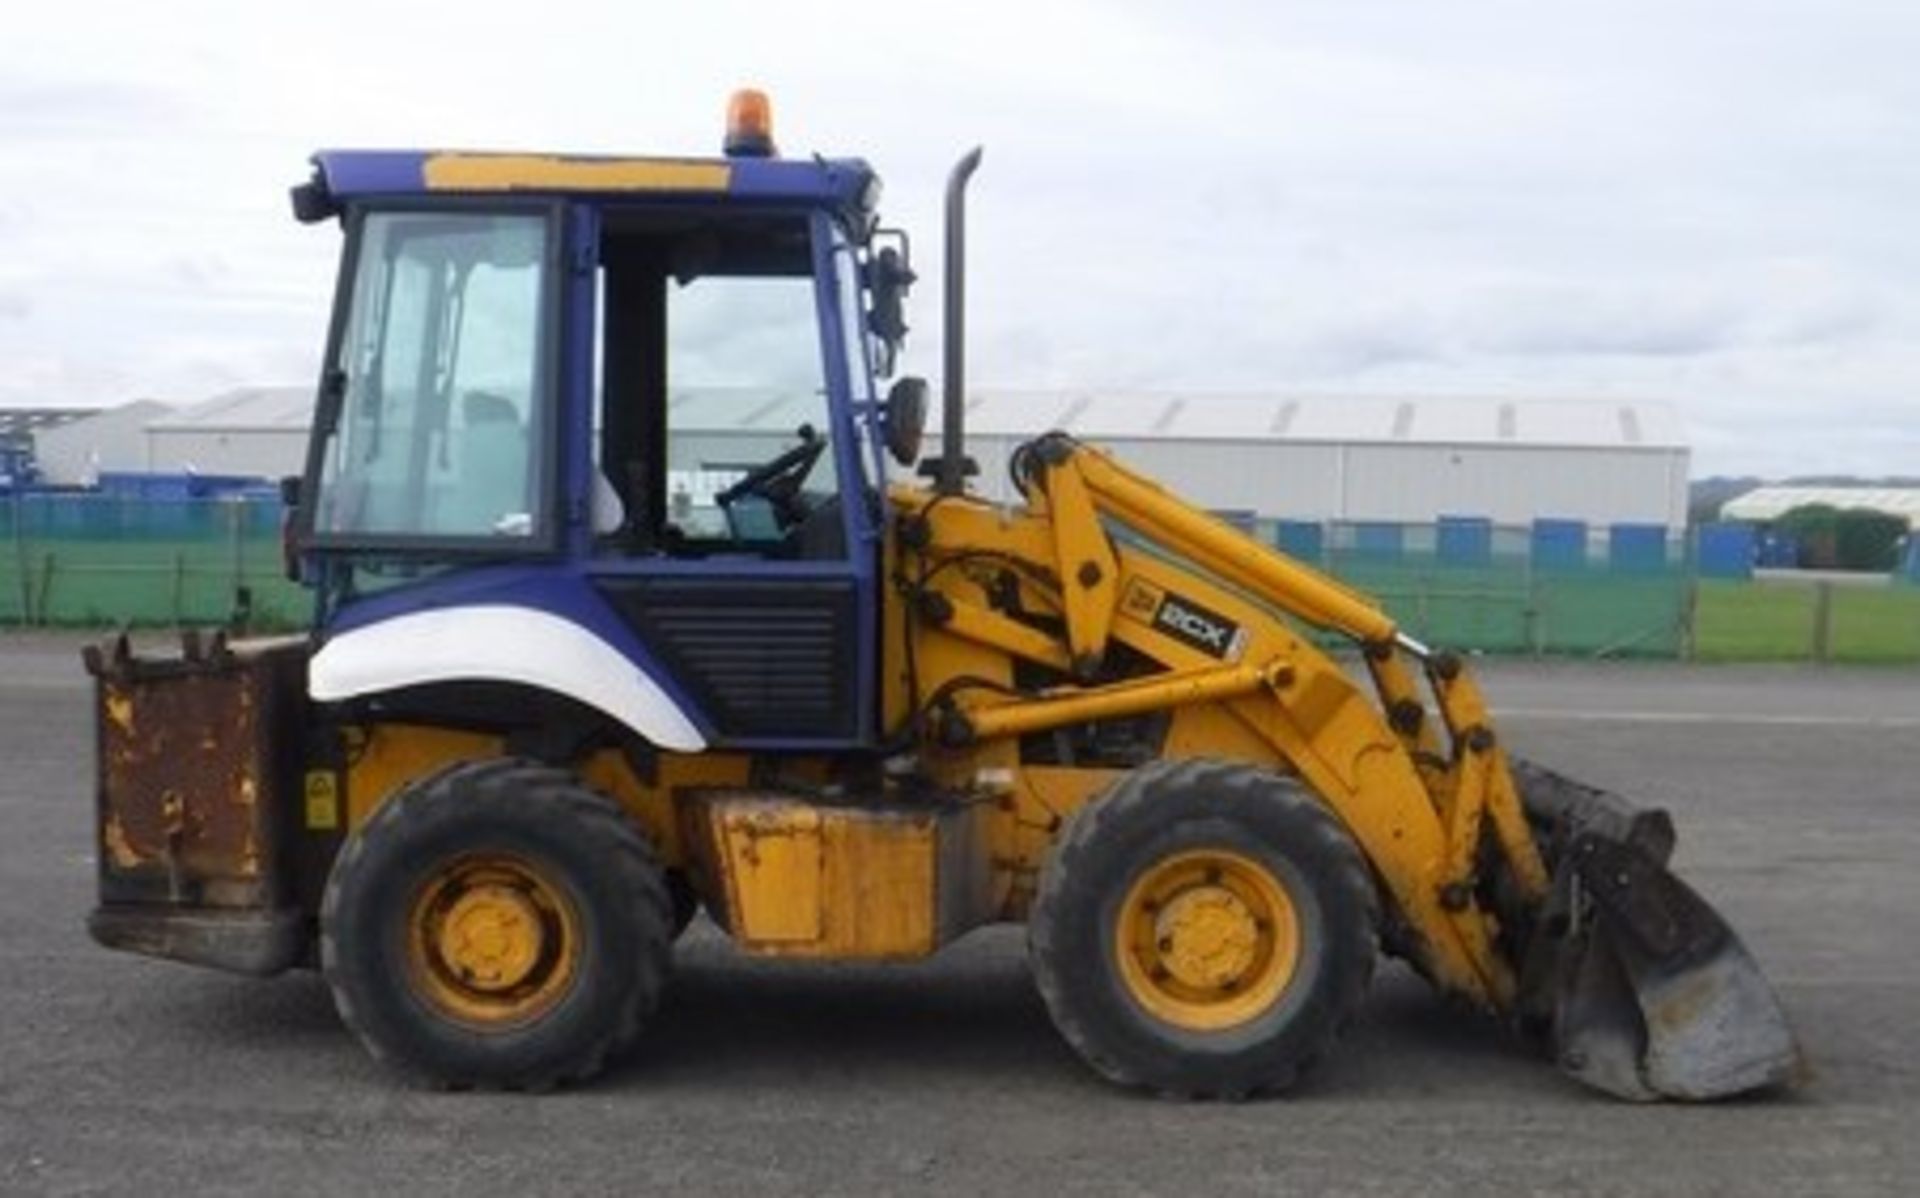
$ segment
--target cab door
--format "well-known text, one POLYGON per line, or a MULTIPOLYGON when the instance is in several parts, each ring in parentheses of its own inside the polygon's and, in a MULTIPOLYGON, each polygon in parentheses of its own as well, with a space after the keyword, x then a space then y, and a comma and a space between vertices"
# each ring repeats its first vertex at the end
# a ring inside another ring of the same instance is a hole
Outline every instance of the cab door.
POLYGON ((604 214, 599 240, 596 489, 617 499, 617 523, 602 511, 590 555, 592 584, 637 635, 697 713, 716 747, 845 749, 875 741, 877 532, 848 400, 849 372, 825 218, 801 213, 706 213, 650 209, 604 214))

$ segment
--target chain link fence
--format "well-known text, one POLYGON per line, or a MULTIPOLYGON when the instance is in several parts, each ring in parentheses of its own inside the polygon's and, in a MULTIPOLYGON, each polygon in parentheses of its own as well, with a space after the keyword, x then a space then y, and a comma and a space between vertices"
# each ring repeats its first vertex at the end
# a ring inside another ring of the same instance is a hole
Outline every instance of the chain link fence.
MULTIPOLYGON (((1436 646, 1488 652, 1562 656, 1920 662, 1920 585, 1899 579, 1719 578, 1699 544, 1657 526, 1593 527, 1559 520, 1512 528, 1473 518, 1444 518, 1432 524, 1280 521, 1222 512, 1250 534, 1334 575, 1382 603, 1409 634, 1436 646)), ((207 625, 243 618, 255 628, 298 628, 310 619, 311 596, 283 575, 278 499, 248 493, 210 499, 159 500, 91 494, 0 495, 0 626, 207 625)))
POLYGON ((89 494, 40 493, 0 497, 0 625, 63 626, 222 624, 240 617, 259 627, 298 627, 307 621, 312 599, 303 588, 285 578, 280 545, 280 504, 245 496, 201 500, 158 501, 89 494))
POLYGON ((1430 644, 1470 650, 1547 655, 1677 657, 1688 647, 1691 583, 1684 543, 1651 526, 1599 529, 1547 521, 1529 528, 1498 527, 1485 520, 1447 518, 1434 524, 1253 522, 1255 534, 1375 598, 1411 635, 1430 644))

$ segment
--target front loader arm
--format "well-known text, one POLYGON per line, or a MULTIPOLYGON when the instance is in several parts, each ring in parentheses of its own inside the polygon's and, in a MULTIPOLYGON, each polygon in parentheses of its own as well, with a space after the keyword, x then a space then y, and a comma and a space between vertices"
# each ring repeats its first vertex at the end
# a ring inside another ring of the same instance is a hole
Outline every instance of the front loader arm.
POLYGON ((1777 1084, 1795 1075, 1800 1053, 1776 998, 1736 935, 1714 909, 1665 868, 1673 840, 1667 816, 1508 758, 1477 685, 1458 657, 1419 645, 1369 598, 1245 535, 1097 451, 1056 432, 1020 448, 1013 461, 1025 508, 1003 508, 963 496, 896 491, 900 533, 895 562, 908 671, 895 712, 917 730, 937 771, 1011 776, 1032 804, 1010 808, 1021 828, 1044 830, 1006 864, 1030 879, 1065 811, 1037 790, 1047 770, 1021 767, 1026 737, 1161 712, 1167 720, 1159 756, 1227 758, 1297 775, 1339 817, 1368 860, 1390 905, 1387 941, 1444 991, 1527 1022, 1546 1020, 1561 1067, 1586 1083, 1627 1098, 1710 1098, 1777 1084), (1359 645, 1374 695, 1296 630, 1294 620, 1342 634, 1359 645))
POLYGON ((1487 824, 1525 893, 1535 901, 1545 893, 1545 873, 1475 689, 1451 658, 1430 670, 1440 718, 1428 716, 1408 659, 1427 657, 1374 603, 1332 579, 1269 549, 1090 448, 1056 434, 1026 446, 1016 471, 1030 502, 1021 514, 966 500, 909 500, 935 578, 909 607, 937 626, 937 635, 1064 673, 1061 684, 1017 695, 1002 687, 952 690, 925 715, 932 741, 955 753, 1014 737, 1150 712, 1171 712, 1185 753, 1264 757, 1271 767, 1298 774, 1334 808, 1364 849, 1395 903, 1403 945, 1435 982, 1478 1003, 1506 1009, 1515 997, 1515 971, 1497 947, 1498 925, 1476 896, 1487 824), (1296 632, 1284 615, 1337 631, 1364 643, 1379 699, 1369 698, 1337 664, 1296 632), (1027 618, 1018 619, 962 569, 941 569, 964 559, 1016 562, 1027 618), (1115 640, 1167 667, 1142 676, 1101 678, 1101 666, 1115 640))

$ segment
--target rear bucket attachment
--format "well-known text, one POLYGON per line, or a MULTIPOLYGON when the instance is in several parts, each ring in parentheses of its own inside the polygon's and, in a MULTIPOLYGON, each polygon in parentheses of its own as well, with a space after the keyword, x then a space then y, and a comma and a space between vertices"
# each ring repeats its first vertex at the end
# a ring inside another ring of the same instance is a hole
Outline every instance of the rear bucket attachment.
POLYGON ((1513 774, 1553 875, 1552 893, 1535 922, 1522 969, 1521 1013, 1536 1026, 1551 1025, 1555 1057, 1564 1071, 1587 1084, 1631 1101, 1710 1100, 1788 1084, 1802 1071, 1802 1056, 1782 1007, 1752 956, 1717 910, 1666 869, 1675 842, 1672 822, 1663 810, 1637 810, 1624 800, 1527 763, 1514 762, 1513 774))

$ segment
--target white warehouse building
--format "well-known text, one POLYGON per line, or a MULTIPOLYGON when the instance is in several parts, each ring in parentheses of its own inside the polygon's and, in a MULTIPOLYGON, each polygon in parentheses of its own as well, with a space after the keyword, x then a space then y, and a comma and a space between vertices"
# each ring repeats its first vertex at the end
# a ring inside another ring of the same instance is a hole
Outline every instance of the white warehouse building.
MULTIPOLYGON (((979 487, 991 497, 1011 497, 1006 465, 1015 446, 1056 427, 1109 449, 1127 463, 1204 507, 1281 519, 1426 523, 1440 516, 1484 516, 1501 525, 1523 525, 1540 518, 1685 527, 1687 517, 1689 452, 1680 418, 1671 404, 1642 400, 1489 399, 1001 390, 987 388, 971 394, 967 415, 968 452, 980 465, 979 487)), ((311 387, 264 387, 236 390, 156 418, 144 426, 145 469, 278 477, 301 470, 312 402, 311 387)), ((682 461, 697 460, 719 471, 764 459, 791 442, 796 427, 818 411, 818 398, 746 389, 692 389, 672 396, 670 421, 682 461)), ((940 415, 936 396, 928 423, 927 455, 938 451, 940 415)))
MULTIPOLYGON (((1016 446, 1049 429, 1062 429, 1112 451, 1126 463, 1206 508, 1280 519, 1425 523, 1442 516, 1488 516, 1495 524, 1522 526, 1537 518, 1580 520, 1594 526, 1631 522, 1685 528, 1688 509, 1689 451, 1680 417, 1671 405, 1655 401, 1330 397, 981 390, 971 394, 967 415, 967 452, 980 466, 979 486, 988 496, 1010 498, 1007 463, 1016 446)), ((768 392, 713 392, 675 398, 675 426, 698 434, 702 453, 719 462, 753 461, 771 454, 805 416, 806 404, 771 402, 768 392)), ((928 456, 938 451, 938 403, 929 417, 928 456)))
POLYGON ((1108 396, 986 392, 970 402, 969 451, 989 477, 1004 478, 1006 458, 1018 443, 1049 428, 1062 428, 1104 447, 1203 506, 1273 518, 1348 521, 1429 522, 1442 515, 1483 516, 1503 525, 1524 525, 1536 518, 1577 519, 1593 524, 1642 523, 1684 527, 1687 518, 1689 453, 1680 419, 1671 405, 1647 401, 1583 402, 1561 400, 1133 394, 1108 396))

